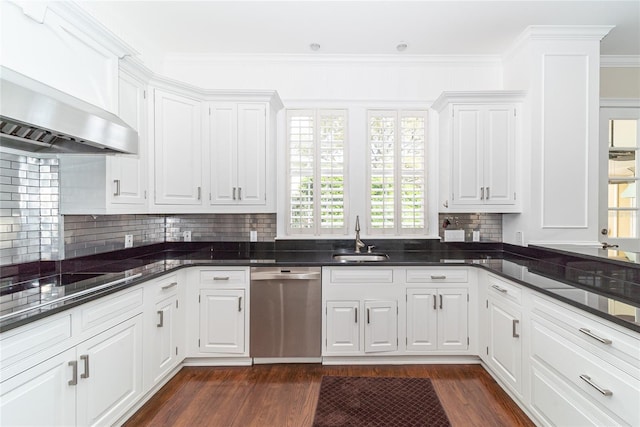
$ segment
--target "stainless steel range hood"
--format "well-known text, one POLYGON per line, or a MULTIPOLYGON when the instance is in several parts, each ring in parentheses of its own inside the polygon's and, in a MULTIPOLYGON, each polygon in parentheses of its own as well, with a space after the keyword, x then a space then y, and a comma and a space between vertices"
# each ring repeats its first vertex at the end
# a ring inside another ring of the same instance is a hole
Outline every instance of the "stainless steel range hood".
POLYGON ((4 67, 0 67, 0 146, 38 153, 90 153, 95 154, 138 153, 138 133, 115 115, 95 106, 4 67))

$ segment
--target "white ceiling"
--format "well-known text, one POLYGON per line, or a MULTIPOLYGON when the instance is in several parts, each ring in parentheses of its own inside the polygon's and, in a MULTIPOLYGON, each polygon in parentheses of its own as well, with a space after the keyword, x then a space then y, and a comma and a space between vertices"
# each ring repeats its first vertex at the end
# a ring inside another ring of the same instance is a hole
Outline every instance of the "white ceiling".
POLYGON ((163 55, 173 53, 208 54, 311 54, 310 43, 318 43, 322 46, 317 55, 501 55, 514 39, 529 25, 616 25, 602 43, 601 55, 640 55, 640 1, 573 1, 524 1, 514 0, 492 1, 398 1, 269 1, 236 1, 79 1, 80 5, 136 48, 136 42, 152 47, 163 55), (409 45, 404 53, 399 53, 395 47, 401 40, 409 45))

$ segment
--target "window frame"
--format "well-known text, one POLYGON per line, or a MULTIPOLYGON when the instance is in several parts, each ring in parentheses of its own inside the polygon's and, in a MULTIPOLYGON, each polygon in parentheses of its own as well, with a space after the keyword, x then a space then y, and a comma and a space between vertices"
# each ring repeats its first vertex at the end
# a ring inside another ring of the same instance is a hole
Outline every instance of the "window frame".
POLYGON ((429 168, 429 113, 427 109, 422 110, 414 109, 385 109, 367 108, 366 113, 366 144, 365 148, 367 153, 366 184, 367 234, 371 236, 388 236, 399 237, 404 236, 427 235, 429 230, 429 168), (393 160, 394 168, 393 172, 394 186, 394 224, 393 228, 384 229, 374 228, 372 222, 371 188, 372 184, 371 119, 375 115, 382 115, 395 118, 394 133, 395 131, 393 160), (420 117, 424 119, 424 143, 423 176, 423 206, 422 213, 424 220, 424 228, 402 228, 402 214, 401 191, 398 187, 402 182, 401 163, 402 159, 401 154, 402 149, 401 145, 402 129, 401 125, 403 117, 420 117))
POLYGON ((349 111, 345 108, 291 108, 286 110, 285 120, 286 128, 285 154, 286 172, 285 206, 286 214, 286 230, 287 236, 317 236, 346 235, 349 222, 349 160, 348 156, 349 150, 349 111), (341 115, 344 121, 343 164, 343 210, 344 222, 341 228, 323 228, 321 220, 321 200, 320 193, 316 194, 316 187, 319 191, 322 176, 321 169, 321 157, 322 149, 320 141, 321 123, 322 116, 341 115), (295 115, 306 114, 313 119, 313 157, 314 161, 313 168, 313 181, 314 185, 313 202, 313 226, 306 229, 292 228, 291 211, 292 170, 290 153, 292 148, 291 139, 291 118, 295 115))

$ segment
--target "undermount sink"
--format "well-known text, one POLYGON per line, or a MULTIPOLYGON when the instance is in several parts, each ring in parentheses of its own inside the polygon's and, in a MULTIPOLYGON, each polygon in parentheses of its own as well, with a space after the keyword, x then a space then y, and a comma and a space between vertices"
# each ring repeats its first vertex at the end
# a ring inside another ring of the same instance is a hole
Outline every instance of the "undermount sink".
POLYGON ((389 259, 388 255, 383 253, 351 253, 347 254, 334 254, 333 257, 334 260, 342 262, 374 262, 385 261, 389 259))

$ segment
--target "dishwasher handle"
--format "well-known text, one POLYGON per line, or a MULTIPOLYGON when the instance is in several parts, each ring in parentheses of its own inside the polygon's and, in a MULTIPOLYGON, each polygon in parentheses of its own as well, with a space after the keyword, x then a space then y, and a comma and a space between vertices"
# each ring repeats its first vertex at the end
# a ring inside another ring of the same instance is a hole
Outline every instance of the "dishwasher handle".
POLYGON ((320 272, 308 272, 292 273, 277 271, 273 272, 267 272, 251 273, 251 281, 278 280, 284 279, 285 280, 318 280, 322 277, 320 272))

